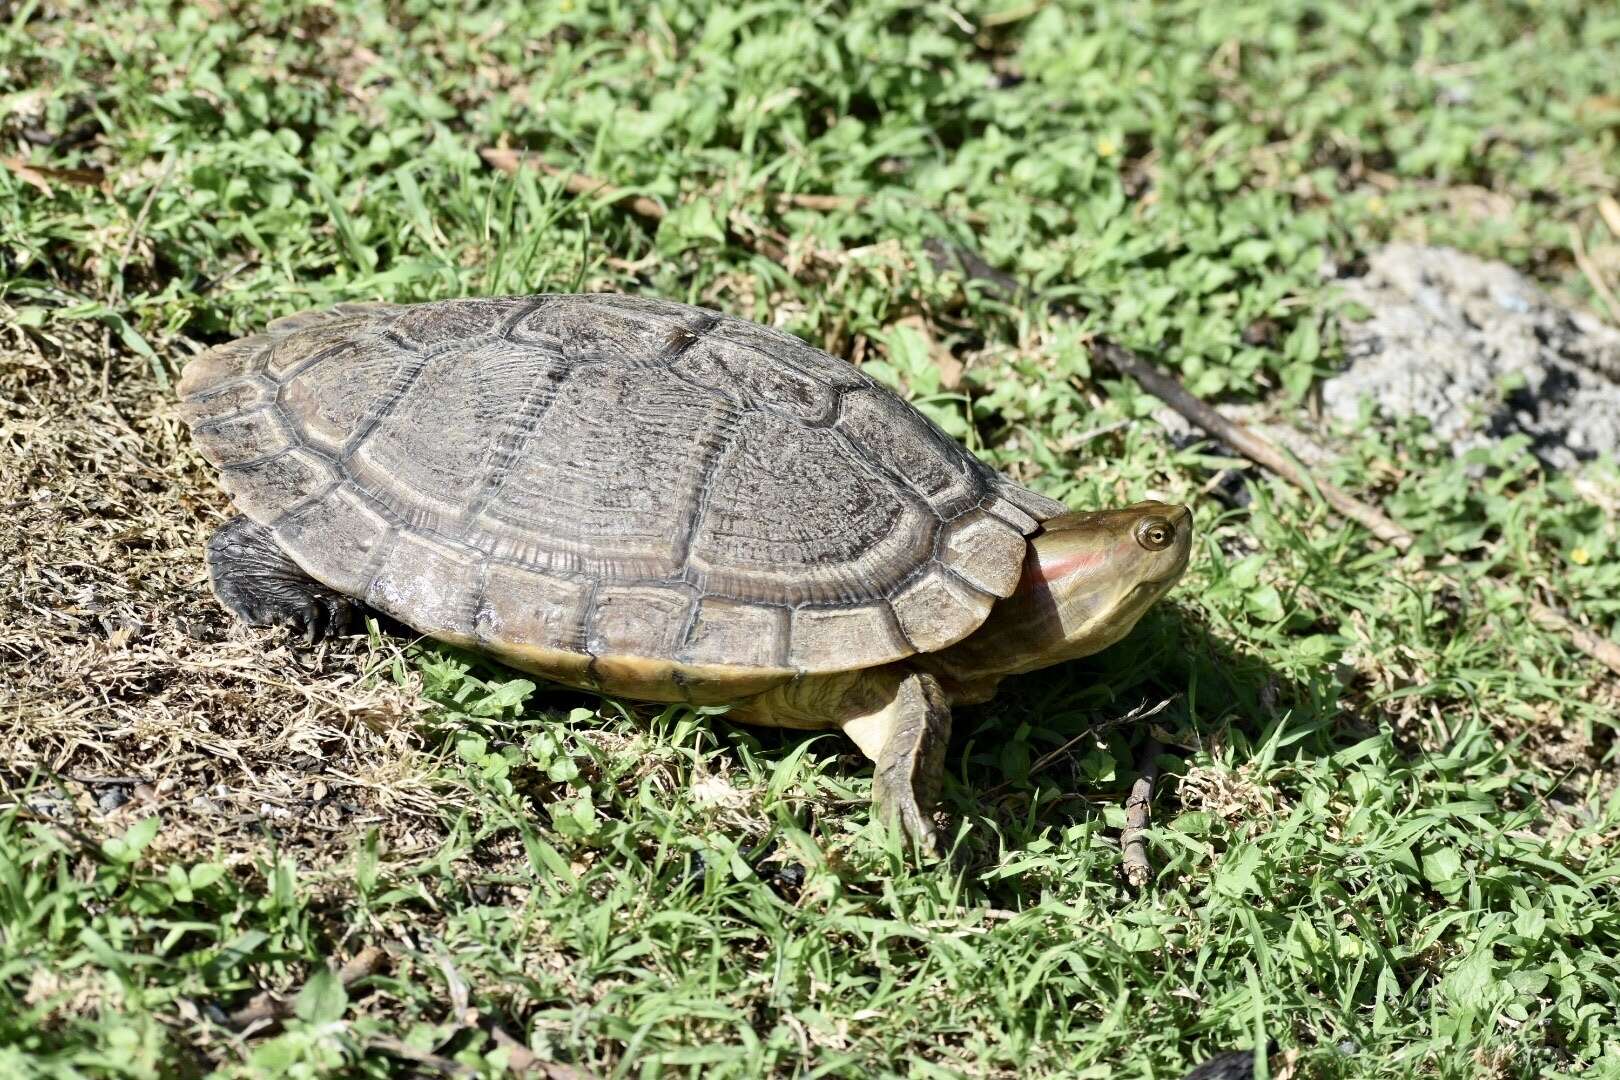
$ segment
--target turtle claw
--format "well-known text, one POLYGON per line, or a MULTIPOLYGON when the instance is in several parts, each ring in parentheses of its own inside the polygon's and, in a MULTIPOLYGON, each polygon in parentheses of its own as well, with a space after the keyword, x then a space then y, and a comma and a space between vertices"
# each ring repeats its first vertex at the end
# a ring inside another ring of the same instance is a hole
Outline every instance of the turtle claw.
POLYGON ((312 647, 323 641, 343 636, 352 623, 354 606, 348 598, 337 594, 316 593, 312 582, 311 593, 300 602, 296 600, 271 608, 267 618, 249 619, 250 623, 283 627, 302 640, 305 646, 312 647))
POLYGON ((246 518, 238 518, 220 528, 208 542, 208 564, 214 592, 226 609, 250 625, 285 627, 309 646, 347 632, 354 619, 354 601, 310 578, 282 552, 267 530, 246 518))
POLYGON ((889 824, 897 827, 922 855, 929 859, 939 859, 942 854, 941 835, 930 814, 919 802, 911 789, 891 790, 879 784, 874 784, 874 802, 889 824))

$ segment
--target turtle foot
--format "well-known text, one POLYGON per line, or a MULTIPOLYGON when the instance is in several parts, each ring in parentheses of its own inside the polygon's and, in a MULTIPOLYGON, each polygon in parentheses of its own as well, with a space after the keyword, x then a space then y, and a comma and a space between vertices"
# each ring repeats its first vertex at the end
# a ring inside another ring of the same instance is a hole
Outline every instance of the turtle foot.
POLYGON ((927 857, 936 858, 942 854, 941 836, 932 816, 938 801, 944 773, 944 758, 950 731, 949 703, 943 691, 930 675, 914 674, 902 681, 891 709, 894 721, 876 761, 873 789, 874 805, 880 814, 903 831, 927 857))
POLYGON ((355 602, 308 577, 277 545, 268 529, 246 517, 237 517, 218 529, 208 541, 206 558, 214 593, 222 605, 235 616, 253 626, 284 626, 310 644, 346 633, 355 618, 355 602))

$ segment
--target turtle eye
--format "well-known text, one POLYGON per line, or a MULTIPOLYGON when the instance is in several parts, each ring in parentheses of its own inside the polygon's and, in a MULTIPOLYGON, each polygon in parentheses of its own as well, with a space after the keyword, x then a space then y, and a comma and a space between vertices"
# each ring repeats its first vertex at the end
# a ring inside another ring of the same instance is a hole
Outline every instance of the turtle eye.
POLYGON ((1146 549, 1154 551, 1162 550, 1170 546, 1175 540, 1175 528, 1169 521, 1161 517, 1151 517, 1142 521, 1137 527, 1135 533, 1137 541, 1146 549))

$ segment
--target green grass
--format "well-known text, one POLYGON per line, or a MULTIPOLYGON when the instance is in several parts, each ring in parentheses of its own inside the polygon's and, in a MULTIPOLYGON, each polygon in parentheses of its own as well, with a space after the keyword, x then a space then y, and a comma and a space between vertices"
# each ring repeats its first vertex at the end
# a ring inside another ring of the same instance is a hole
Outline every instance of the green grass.
MULTIPOLYGON (((1448 243, 1510 262, 1587 304, 1595 297, 1571 256, 1572 229, 1616 285, 1620 246, 1594 208, 1620 179, 1620 7, 1586 0, 1351 5, 1268 3, 504 3, 459 15, 436 3, 192 3, 0 5, 0 158, 105 172, 100 187, 0 167, 0 322, 42 338, 91 322, 110 331, 117 378, 170 384, 190 353, 288 312, 344 300, 610 288, 690 300, 781 325, 885 377, 993 463, 1076 507, 1117 503, 1154 491, 1194 503, 1201 532, 1190 575, 1135 636, 1100 657, 1013 683, 995 704, 959 712, 947 806, 959 820, 955 865, 918 870, 868 817, 870 771, 839 739, 757 731, 689 711, 580 700, 434 648, 367 676, 422 688, 418 767, 440 801, 430 844, 408 846, 383 827, 350 837, 333 864, 276 845, 163 845, 187 823, 181 806, 111 828, 39 812, 51 778, 14 773, 0 824, 0 1072, 13 1076, 408 1075, 423 1051, 495 1075, 508 1053, 457 1013, 459 998, 546 1058, 606 1075, 1172 1076, 1216 1050, 1275 1040, 1300 1077, 1620 1076, 1620 801, 1614 736, 1620 688, 1513 605, 1418 571, 1309 497, 1251 473, 1252 502, 1231 509, 1202 492, 1223 459, 1167 443, 1142 392, 1093 370, 1081 342, 1093 330, 1154 350, 1201 396, 1294 406, 1338 359, 1328 265, 1343 267, 1389 237, 1448 243), (1168 696, 1153 885, 1138 897, 1119 884, 1117 834, 1144 730, 1112 726, 1034 776, 1031 763, 1089 727, 1168 696), (955 239, 1085 313, 1068 323, 961 288, 921 256, 927 238, 955 239), (501 142, 660 200, 671 212, 657 225, 537 175, 496 173, 476 153, 501 142), (283 1029, 241 1038, 220 1022, 260 989, 308 986, 283 1029), (344 992, 316 971, 370 943, 388 947, 388 967, 344 992), (865 197, 836 213, 780 207, 763 191, 865 197), (748 240, 782 233, 802 259, 772 260, 748 240)), ((1611 638, 1620 624, 1620 478, 1611 466, 1549 476, 1516 444, 1458 461, 1418 427, 1341 433, 1327 479, 1381 502, 1431 549, 1555 598, 1611 638)))

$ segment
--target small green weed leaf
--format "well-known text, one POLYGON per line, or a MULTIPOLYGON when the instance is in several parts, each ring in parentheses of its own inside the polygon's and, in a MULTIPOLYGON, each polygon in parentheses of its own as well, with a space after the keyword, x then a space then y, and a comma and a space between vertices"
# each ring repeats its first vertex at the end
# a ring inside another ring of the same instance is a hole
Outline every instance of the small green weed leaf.
POLYGON ((1462 888, 1462 859, 1457 850, 1450 847, 1434 847, 1423 850, 1421 862, 1423 875, 1437 890, 1448 896, 1462 888))
POLYGON ((669 212, 660 224, 657 235, 658 248, 664 254, 673 256, 689 249, 708 246, 721 247, 726 243, 726 233, 714 203, 708 198, 696 197, 669 212))
POLYGON ((1225 895, 1238 898, 1261 891, 1256 875, 1261 863, 1262 851, 1252 844, 1237 844, 1227 852, 1215 871, 1214 886, 1217 891, 1225 895))
POLYGON ((1441 981, 1441 989, 1447 999, 1459 1008, 1480 1011, 1490 1008, 1501 995, 1503 985, 1494 975, 1494 966, 1487 946, 1475 950, 1454 965, 1441 981))
POLYGON ((1247 605, 1249 612, 1256 617, 1266 622, 1277 622, 1284 618, 1285 613, 1280 593, 1274 585, 1264 584, 1255 588, 1248 594, 1247 605))
POLYGON ((536 683, 526 679, 514 679, 492 687, 489 693, 478 699, 470 705, 468 710, 471 715, 482 717, 495 717, 519 712, 536 688, 536 683))
POLYGON ((1517 993, 1528 996, 1536 996, 1541 994, 1547 987, 1551 980, 1549 975, 1545 971, 1535 970, 1523 970, 1513 972, 1507 975, 1506 980, 1517 993))
POLYGON ((105 841, 102 845, 103 854, 114 862, 123 863, 132 863, 136 861, 156 836, 160 825, 160 817, 152 816, 136 822, 120 836, 105 841))
POLYGON ((1547 918, 1542 908, 1537 907, 1524 910, 1517 914, 1513 923, 1514 932, 1523 937, 1534 940, 1539 940, 1545 931, 1547 924, 1547 918))
POLYGON ((217 883, 225 877, 227 870, 222 864, 209 862, 196 864, 189 869, 188 876, 190 888, 195 891, 201 891, 217 883))
POLYGON ((306 1022, 319 1025, 334 1023, 342 1018, 347 1008, 348 1000, 347 992, 336 973, 323 965, 315 971, 298 995, 295 1004, 295 1014, 306 1022))

